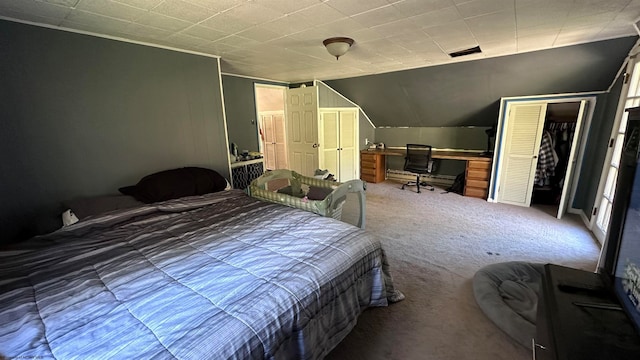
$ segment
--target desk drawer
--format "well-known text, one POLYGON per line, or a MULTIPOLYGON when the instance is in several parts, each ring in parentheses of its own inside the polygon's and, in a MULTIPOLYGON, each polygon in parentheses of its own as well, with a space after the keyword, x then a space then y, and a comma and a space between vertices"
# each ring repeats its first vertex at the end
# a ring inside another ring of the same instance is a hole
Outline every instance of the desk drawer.
POLYGON ((471 170, 471 169, 476 170, 484 170, 489 171, 491 167, 491 163, 492 162, 488 161, 469 160, 467 164, 467 168, 471 170))
POLYGON ((483 180, 467 179, 466 182, 466 187, 478 188, 483 189, 487 189, 489 186, 489 181, 487 180, 483 180))
POLYGON ((465 187, 464 192, 464 196, 486 199, 488 193, 488 189, 477 188, 469 187, 465 187))
POLYGON ((372 168, 368 168, 363 166, 361 169, 361 174, 364 175, 368 175, 375 176, 377 173, 376 169, 372 168))
POLYGON ((365 161, 361 161, 361 167, 364 168, 376 169, 377 167, 377 163, 375 162, 365 161))
POLYGON ((372 154, 361 152, 361 161, 364 162, 376 162, 377 156, 379 155, 375 154, 372 154))
POLYGON ((466 176, 467 180, 489 180, 490 175, 488 170, 479 169, 474 169, 469 168, 467 171, 466 176))

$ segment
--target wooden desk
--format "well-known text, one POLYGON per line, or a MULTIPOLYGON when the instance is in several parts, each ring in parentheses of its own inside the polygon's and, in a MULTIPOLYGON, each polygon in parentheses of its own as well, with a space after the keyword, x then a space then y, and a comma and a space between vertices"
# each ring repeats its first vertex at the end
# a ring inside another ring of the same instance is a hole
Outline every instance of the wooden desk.
MULTIPOLYGON (((466 161, 464 196, 476 197, 486 199, 488 194, 492 158, 484 156, 477 152, 459 151, 446 151, 432 150, 432 159, 442 159, 466 161)), ((387 149, 383 150, 365 150, 361 151, 361 180, 374 183, 383 181, 386 177, 386 167, 385 156, 405 156, 405 150, 395 149, 387 149)))

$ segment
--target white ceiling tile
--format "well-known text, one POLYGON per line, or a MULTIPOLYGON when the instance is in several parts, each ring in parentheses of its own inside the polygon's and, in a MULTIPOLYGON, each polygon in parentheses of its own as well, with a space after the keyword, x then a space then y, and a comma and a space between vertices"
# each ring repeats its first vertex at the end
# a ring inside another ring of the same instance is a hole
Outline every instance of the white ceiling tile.
POLYGON ((351 16, 355 15, 378 8, 389 5, 389 2, 386 0, 354 0, 350 1, 338 0, 330 0, 325 3, 332 7, 344 14, 344 15, 351 16))
POLYGON ((153 12, 172 17, 186 21, 196 23, 208 18, 218 13, 217 11, 208 9, 182 0, 166 0, 151 10, 153 12))
POLYGON ((321 0, 251 0, 258 4, 260 4, 276 10, 285 14, 295 13, 296 12, 318 4, 322 2, 321 0))
POLYGON ((413 67, 448 63, 581 43, 637 34, 630 24, 640 16, 640 0, 347 0, 45 0, 0 0, 0 17, 61 26, 105 35, 223 56, 222 69, 232 71, 240 75, 250 75, 286 81, 335 78, 385 72, 413 67), (338 62, 327 52, 321 41, 330 36, 348 36, 355 39, 355 44, 338 62), (451 59, 446 53, 478 45, 482 45, 483 53, 462 59, 451 59))
POLYGON ((534 36, 523 36, 518 38, 517 43, 517 48, 518 52, 525 52, 539 50, 541 49, 552 48, 558 34, 549 34, 545 35, 539 34, 534 36))
POLYGON ((503 12, 507 11, 513 14, 514 10, 514 0, 474 0, 468 2, 462 3, 457 6, 458 9, 463 18, 469 18, 477 16, 485 15, 497 12, 503 12))
POLYGON ((562 24, 546 23, 548 24, 543 24, 538 26, 522 28, 517 28, 517 34, 518 38, 524 37, 543 36, 548 36, 553 35, 555 38, 562 28, 562 24))
POLYGON ((459 20, 444 24, 423 29, 428 35, 435 39, 438 38, 454 37, 456 38, 463 37, 467 37, 471 38, 473 37, 466 24, 464 20, 459 20))
POLYGON ((135 23, 137 23, 158 28, 165 30, 174 31, 179 31, 184 29, 192 25, 192 23, 186 21, 156 13, 152 12, 148 12, 147 14, 140 17, 135 20, 135 23))
POLYGON ((478 16, 466 19, 465 21, 470 31, 478 41, 496 41, 503 40, 509 42, 516 39, 516 31, 515 20, 511 12, 501 12, 478 16))
POLYGON ((630 2, 629 0, 605 0, 607 1, 599 0, 575 0, 572 11, 568 17, 579 17, 600 14, 610 12, 618 12, 623 10, 630 2))
POLYGON ((65 20, 62 18, 51 18, 33 14, 29 13, 15 11, 11 9, 7 8, 6 9, 2 9, 0 4, 0 11, 3 16, 9 17, 14 19, 44 24, 58 26, 65 20))
POLYGON ((254 25, 247 21, 230 16, 226 13, 221 13, 210 18, 200 23, 200 25, 220 31, 229 34, 237 33, 237 32, 245 30, 254 26, 254 25))
POLYGON ((389 6, 379 8, 372 10, 356 15, 352 17, 355 21, 366 27, 373 27, 384 24, 392 22, 403 18, 402 14, 393 6, 389 5, 389 6))
POLYGON ((294 34, 298 32, 306 30, 313 27, 303 22, 296 20, 294 15, 288 15, 283 17, 267 23, 263 24, 262 23, 262 27, 279 34, 294 34))
POLYGON ((125 20, 117 19, 80 10, 72 10, 67 16, 64 22, 63 21, 63 26, 67 26, 69 22, 77 24, 91 25, 94 28, 99 29, 103 29, 107 31, 111 29, 115 29, 119 32, 122 27, 128 26, 131 22, 125 20))
MULTIPOLYGON (((492 57, 505 55, 514 53, 518 51, 517 43, 515 39, 508 41, 497 41, 495 42, 489 41, 481 43, 482 54, 476 54, 486 57, 492 57)), ((466 55, 465 58, 470 59, 466 57, 466 55)))
POLYGON ((370 28, 372 29, 386 35, 385 37, 393 37, 399 34, 412 33, 420 34, 424 35, 419 26, 412 21, 405 19, 398 20, 370 28))
POLYGON ((130 34, 131 38, 135 40, 142 41, 151 41, 159 39, 163 39, 167 37, 172 34, 172 32, 165 30, 148 26, 133 23, 126 26, 123 30, 124 33, 130 34))
POLYGON ((108 0, 86 0, 79 3, 76 8, 82 10, 102 15, 129 21, 134 20, 139 17, 148 13, 144 10, 108 0))
POLYGON ((412 21, 422 28, 425 28, 437 26, 456 21, 462 20, 462 17, 455 6, 446 8, 419 15, 410 18, 411 22, 412 21))
POLYGON ((399 12, 405 16, 409 17, 419 15, 425 13, 439 10, 444 9, 450 7, 454 7, 455 3, 451 0, 404 0, 392 4, 399 12))
POLYGON ((615 19, 615 13, 609 13, 602 13, 598 14, 579 17, 568 17, 564 23, 564 27, 587 27, 594 24, 606 24, 615 19))
POLYGON ((73 8, 74 7, 78 4, 79 0, 37 0, 40 2, 58 5, 60 5, 73 8))
POLYGON ((554 46, 562 46, 572 44, 588 42, 592 41, 595 37, 602 29, 602 27, 588 26, 589 27, 577 28, 572 28, 562 29, 558 35, 554 43, 554 46))
POLYGON ((113 0, 113 3, 114 2, 134 7, 145 10, 149 10, 155 7, 160 4, 163 0, 113 0))
POLYGON ((247 38, 255 40, 259 42, 263 42, 275 39, 283 36, 275 32, 269 30, 260 26, 256 26, 243 31, 237 33, 237 35, 247 38))
POLYGON ((247 2, 231 9, 225 13, 225 14, 234 18, 241 19, 251 24, 255 25, 271 21, 284 16, 284 13, 256 3, 251 2, 247 2))
POLYGON ((516 22, 518 27, 530 27, 537 26, 548 23, 563 23, 568 16, 572 7, 572 4, 565 1, 537 3, 534 1, 523 3, 516 3, 516 22))
POLYGON ((208 40, 180 33, 169 36, 164 40, 173 45, 181 45, 185 44, 191 48, 194 49, 204 45, 210 43, 208 40))
POLYGON ((203 26, 199 25, 195 25, 188 28, 181 33, 210 41, 215 41, 227 36, 229 34, 219 31, 203 26))
POLYGON ((184 0, 184 1, 192 4, 197 6, 212 10, 217 13, 227 11, 246 2, 250 0, 184 0))
POLYGON ((328 24, 342 19, 346 19, 347 17, 338 11, 325 4, 318 4, 287 16, 290 19, 304 24, 308 27, 328 24))
MULTIPOLYGON (((67 7, 45 3, 20 0, 4 0, 0 2, 0 15, 11 17, 8 13, 10 11, 14 14, 21 14, 20 19, 29 20, 25 17, 29 17, 33 19, 40 17, 53 21, 57 19, 62 20, 73 10, 67 7)), ((51 24, 51 22, 47 22, 47 24, 51 24)))

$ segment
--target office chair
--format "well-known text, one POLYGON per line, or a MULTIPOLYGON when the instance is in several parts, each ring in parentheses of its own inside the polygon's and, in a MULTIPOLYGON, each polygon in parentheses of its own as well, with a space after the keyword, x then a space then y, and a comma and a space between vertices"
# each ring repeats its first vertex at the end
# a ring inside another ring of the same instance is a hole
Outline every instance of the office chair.
POLYGON ((433 169, 432 152, 432 146, 428 145, 414 144, 406 144, 406 156, 403 170, 416 174, 416 181, 410 181, 402 185, 402 189, 404 190, 406 186, 417 186, 417 192, 420 193, 420 188, 421 186, 429 188, 429 191, 434 191, 434 187, 431 185, 420 181, 420 175, 431 173, 433 169))

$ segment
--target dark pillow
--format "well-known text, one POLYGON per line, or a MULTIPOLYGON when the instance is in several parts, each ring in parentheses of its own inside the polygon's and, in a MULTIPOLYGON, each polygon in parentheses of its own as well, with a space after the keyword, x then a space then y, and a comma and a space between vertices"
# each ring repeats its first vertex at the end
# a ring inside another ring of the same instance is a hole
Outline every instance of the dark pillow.
POLYGON ((89 216, 92 216, 118 209, 125 209, 135 207, 141 205, 142 203, 131 196, 119 195, 105 195, 107 196, 102 196, 79 198, 64 202, 65 207, 71 209, 76 216, 81 220, 89 216))
POLYGON ((285 187, 284 187, 277 190, 278 193, 289 195, 296 197, 301 198, 305 196, 304 192, 299 188, 295 189, 290 185, 285 187))
POLYGON ((307 198, 311 200, 324 200, 329 194, 333 192, 333 188, 329 188, 310 186, 309 190, 307 193, 307 198))
POLYGON ((134 186, 129 186, 118 189, 121 193, 132 196, 138 200, 146 203, 150 203, 168 200, 188 196, 200 195, 224 190, 227 185, 227 180, 214 170, 195 167, 187 167, 163 171, 148 175, 143 178, 134 186))

